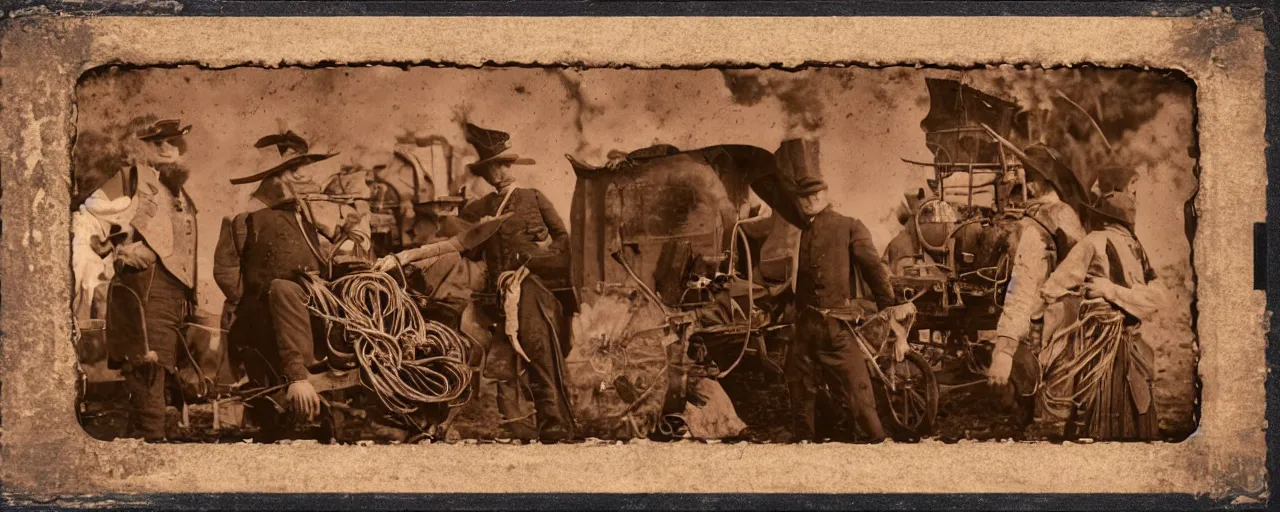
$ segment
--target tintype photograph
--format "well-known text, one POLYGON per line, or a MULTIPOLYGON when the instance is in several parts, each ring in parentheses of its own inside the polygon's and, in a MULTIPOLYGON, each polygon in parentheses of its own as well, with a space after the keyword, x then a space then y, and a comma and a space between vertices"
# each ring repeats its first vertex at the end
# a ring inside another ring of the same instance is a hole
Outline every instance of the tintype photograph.
POLYGON ((374 67, 203 70, 195 67, 95 70, 80 80, 74 160, 73 261, 83 389, 78 418, 95 438, 137 437, 152 441, 365 441, 717 439, 762 442, 992 439, 1129 441, 1180 440, 1194 431, 1197 414, 1189 203, 1197 187, 1193 84, 1180 72, 1014 67, 953 71, 890 67, 815 67, 799 70, 681 70, 374 67))
POLYGON ((1213 10, 1197 14, 1102 18, 498 18, 12 17, 0 41, 0 104, 5 105, 0 310, 0 481, 13 504, 75 496, 81 506, 119 499, 145 507, 172 493, 905 493, 1155 493, 1196 506, 1268 501, 1266 461, 1266 292, 1256 268, 1266 213, 1264 41, 1259 14, 1213 10))

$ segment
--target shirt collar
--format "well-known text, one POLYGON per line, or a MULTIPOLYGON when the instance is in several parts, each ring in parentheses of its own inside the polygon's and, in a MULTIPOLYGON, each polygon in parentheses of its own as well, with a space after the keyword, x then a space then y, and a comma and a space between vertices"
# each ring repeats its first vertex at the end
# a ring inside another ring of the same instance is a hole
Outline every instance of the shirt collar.
POLYGON ((819 216, 833 209, 833 205, 829 204, 816 214, 807 218, 810 224, 819 216))

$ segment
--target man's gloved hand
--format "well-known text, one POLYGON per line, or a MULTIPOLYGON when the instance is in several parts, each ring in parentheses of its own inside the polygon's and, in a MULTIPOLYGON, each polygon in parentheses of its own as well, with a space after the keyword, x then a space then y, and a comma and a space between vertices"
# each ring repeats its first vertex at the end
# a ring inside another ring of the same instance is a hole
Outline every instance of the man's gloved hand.
POLYGON ((380 272, 386 272, 388 273, 402 266, 398 261, 396 255, 392 254, 383 257, 377 260, 373 265, 373 269, 380 272))
POLYGON ((138 241, 121 246, 116 249, 116 259, 122 264, 128 267, 141 270, 147 268, 156 262, 157 256, 144 242, 138 241))
POLYGON ((910 302, 905 302, 905 303, 892 307, 894 321, 903 322, 914 316, 917 312, 917 309, 914 303, 910 302))
POLYGON ((1009 381, 1009 377, 1011 373, 1013 360, 1013 355, 1016 350, 1018 345, 1018 341, 1007 337, 998 337, 995 342, 995 348, 992 355, 992 361, 990 366, 987 371, 988 383, 992 385, 1001 386, 1006 385, 1009 381))
POLYGON ((309 420, 313 419, 320 411, 320 407, 321 399, 314 387, 309 381, 302 380, 291 383, 288 388, 287 394, 287 398, 292 410, 304 416, 309 420))

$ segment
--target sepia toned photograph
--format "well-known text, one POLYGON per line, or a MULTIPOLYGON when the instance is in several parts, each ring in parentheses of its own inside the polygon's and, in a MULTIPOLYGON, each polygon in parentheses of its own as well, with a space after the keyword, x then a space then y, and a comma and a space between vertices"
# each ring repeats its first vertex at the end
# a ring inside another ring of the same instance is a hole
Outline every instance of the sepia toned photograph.
POLYGON ((1192 254, 1198 174, 1194 83, 1177 71, 1010 66, 961 70, 816 66, 791 71, 738 68, 687 70, 480 67, 179 68, 93 69, 78 81, 73 159, 72 244, 81 426, 94 438, 179 442, 411 443, 472 440, 551 443, 597 440, 878 443, 886 440, 1181 441, 1196 429, 1198 389, 1192 254))
POLYGON ((35 7, 6 12, 0 25, 0 227, 0 482, 7 507, 254 508, 1127 508, 1190 509, 1257 506, 1269 501, 1268 445, 1267 136, 1265 11, 1115 4, 1067 16, 970 6, 963 16, 909 15, 914 3, 866 17, 844 15, 830 2, 802 8, 769 3, 745 16, 702 16, 693 4, 664 4, 678 16, 621 3, 590 3, 596 16, 570 17, 543 3, 534 17, 501 2, 409 16, 394 13, 420 4, 345 3, 323 13, 299 3, 181 1, 110 9, 180 9, 165 16, 51 15, 35 7))

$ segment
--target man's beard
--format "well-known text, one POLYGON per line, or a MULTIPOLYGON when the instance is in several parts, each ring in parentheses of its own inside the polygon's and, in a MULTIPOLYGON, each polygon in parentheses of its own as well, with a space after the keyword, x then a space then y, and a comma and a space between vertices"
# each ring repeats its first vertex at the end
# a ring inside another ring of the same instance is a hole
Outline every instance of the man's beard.
POLYGON ((183 165, 176 163, 162 163, 154 165, 159 174, 159 180, 175 194, 180 191, 188 179, 190 174, 190 169, 183 165))

